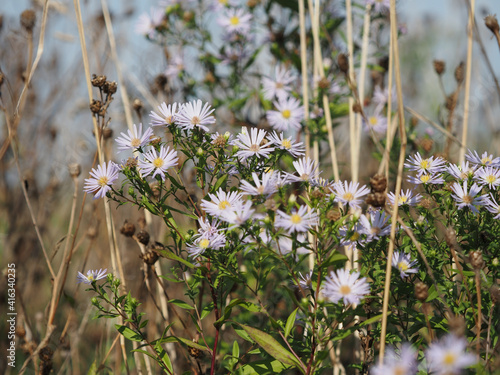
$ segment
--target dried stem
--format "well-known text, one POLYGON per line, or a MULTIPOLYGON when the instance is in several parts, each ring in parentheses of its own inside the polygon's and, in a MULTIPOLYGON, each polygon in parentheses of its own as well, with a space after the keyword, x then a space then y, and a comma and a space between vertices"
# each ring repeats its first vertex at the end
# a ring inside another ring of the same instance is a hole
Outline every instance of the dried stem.
MULTIPOLYGON (((302 93, 304 109, 304 117, 307 124, 309 117, 309 97, 308 88, 307 55, 306 35, 305 28, 305 11, 304 0, 299 0, 299 11, 300 33, 301 72, 302 82, 302 93)), ((306 125, 305 134, 306 157, 310 157, 310 133, 308 128, 306 125)))

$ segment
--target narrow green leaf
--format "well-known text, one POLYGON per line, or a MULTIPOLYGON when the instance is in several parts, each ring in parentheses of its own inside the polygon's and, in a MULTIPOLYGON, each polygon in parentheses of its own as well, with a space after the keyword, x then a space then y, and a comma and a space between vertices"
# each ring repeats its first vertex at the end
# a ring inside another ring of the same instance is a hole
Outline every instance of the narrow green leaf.
POLYGON ((214 305, 212 301, 211 303, 203 308, 201 314, 200 319, 202 320, 213 311, 214 307, 214 305))
POLYGON ((172 364, 169 357, 167 353, 161 345, 162 344, 157 343, 155 346, 155 350, 157 353, 159 357, 168 369, 169 369, 171 373, 173 373, 173 369, 172 364))
POLYGON ((123 325, 121 325, 115 324, 115 328, 127 339, 132 341, 141 342, 143 339, 141 335, 135 332, 131 329, 123 325))
POLYGON ((172 252, 167 250, 159 250, 158 252, 164 257, 168 259, 174 260, 179 262, 192 269, 196 267, 188 261, 176 255, 172 252))
POLYGON ((175 305, 181 308, 186 309, 192 310, 195 308, 193 307, 187 303, 181 300, 177 299, 172 299, 167 302, 175 305))
POLYGON ((285 330, 284 335, 286 339, 290 333, 292 329, 295 325, 296 315, 298 311, 298 308, 296 308, 290 315, 287 320, 285 327, 285 330))
POLYGON ((97 373, 97 364, 95 360, 90 367, 87 373, 87 375, 96 375, 97 373))

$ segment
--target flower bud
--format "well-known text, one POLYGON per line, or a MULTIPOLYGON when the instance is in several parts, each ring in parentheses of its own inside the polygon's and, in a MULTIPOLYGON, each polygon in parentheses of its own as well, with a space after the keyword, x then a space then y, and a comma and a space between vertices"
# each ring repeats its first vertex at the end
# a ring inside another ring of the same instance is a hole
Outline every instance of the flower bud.
POLYGON ((71 177, 75 178, 79 176, 81 173, 81 168, 80 164, 75 163, 71 163, 73 164, 68 165, 68 169, 71 177))
POLYGON ((347 55, 346 55, 342 53, 338 55, 337 60, 337 61, 340 71, 346 74, 348 73, 349 69, 349 61, 347 55))

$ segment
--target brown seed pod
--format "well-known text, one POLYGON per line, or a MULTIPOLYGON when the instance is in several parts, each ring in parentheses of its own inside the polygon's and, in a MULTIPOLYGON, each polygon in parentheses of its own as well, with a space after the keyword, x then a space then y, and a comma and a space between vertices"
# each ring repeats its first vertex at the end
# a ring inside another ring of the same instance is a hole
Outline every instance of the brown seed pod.
POLYGON ((370 178, 370 184, 372 192, 385 192, 385 191, 387 187, 387 180, 385 176, 379 174, 375 174, 374 176, 370 178))
POLYGON ((373 193, 368 193, 366 200, 365 198, 365 203, 374 207, 384 207, 385 205, 386 200, 386 196, 385 192, 377 192, 373 193))
POLYGON ((103 87, 105 84, 107 79, 105 75, 99 75, 93 74, 92 77, 91 82, 92 86, 97 87, 103 87))
POLYGON ((478 250, 474 251, 472 251, 469 255, 469 260, 474 270, 479 270, 483 268, 484 264, 484 260, 482 255, 482 251, 478 250))
POLYGON ((455 79, 458 84, 460 84, 463 82, 464 78, 464 62, 460 62, 460 63, 455 70, 455 79))
POLYGON ((36 14, 34 10, 32 9, 27 9, 21 13, 20 20, 21 25, 26 31, 31 33, 36 23, 36 14))
POLYGON ((417 282, 415 285, 415 297, 421 302, 425 302, 428 297, 428 286, 421 282, 417 282))
POLYGON ((340 53, 337 58, 337 61, 340 71, 346 74, 348 73, 349 69, 349 61, 347 55, 340 53))
POLYGON ((129 223, 126 219, 123 225, 120 230, 120 233, 127 237, 131 237, 135 234, 135 230, 136 230, 135 226, 133 223, 129 223))
POLYGON ((148 232, 144 230, 139 231, 136 236, 138 241, 143 244, 147 246, 150 240, 150 236, 148 232))
POLYGON ((485 22, 486 27, 487 27, 495 34, 499 33, 500 29, 500 27, 497 19, 496 14, 494 15, 490 15, 486 16, 484 20, 485 22))
POLYGON ((433 63, 434 69, 437 74, 441 76, 445 71, 445 66, 446 68, 445 62, 441 60, 434 60, 433 63))

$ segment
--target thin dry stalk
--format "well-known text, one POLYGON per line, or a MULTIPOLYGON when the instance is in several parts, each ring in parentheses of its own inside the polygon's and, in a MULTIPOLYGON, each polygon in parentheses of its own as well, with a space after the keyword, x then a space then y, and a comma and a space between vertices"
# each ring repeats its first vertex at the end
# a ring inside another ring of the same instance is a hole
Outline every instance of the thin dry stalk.
MULTIPOLYGON (((300 47, 301 65, 302 87, 302 93, 304 109, 304 115, 306 123, 308 122, 309 118, 309 100, 307 70, 307 48, 306 43, 305 20, 305 11, 304 0, 299 0, 299 12, 300 34, 300 47)), ((310 133, 308 128, 306 126, 305 135, 306 157, 310 157, 310 133)))
MULTIPOLYGON (((352 12, 352 4, 351 0, 346 0, 345 4, 346 6, 346 14, 347 36, 347 44, 349 60, 349 81, 354 82, 355 79, 354 74, 354 66, 353 59, 354 55, 353 42, 353 35, 352 12)), ((349 96, 348 105, 349 103, 349 129, 350 149, 351 167, 351 171, 354 171, 356 168, 355 164, 357 159, 355 145, 356 128, 355 115, 353 111, 354 99, 352 96, 349 96)))
POLYGON ((467 142, 468 128, 469 109, 470 87, 471 76, 472 58, 473 37, 474 23, 475 0, 470 0, 469 16, 468 29, 468 45, 467 56, 466 69, 465 86, 464 109, 463 121, 462 136, 462 144, 460 149, 459 160, 459 165, 463 162, 465 158, 465 150, 467 142))
POLYGON ((481 331, 482 319, 481 288, 481 282, 480 271, 476 269, 475 272, 475 279, 477 299, 477 312, 476 331, 477 329, 476 338, 476 349, 478 360, 480 360, 481 338, 481 331))
MULTIPOLYGON (((390 7, 390 15, 391 37, 393 40, 393 46, 392 57, 394 60, 395 76, 397 93, 399 129, 400 133, 401 143, 398 166, 398 171, 395 190, 395 196, 394 201, 398 203, 402 182, 403 170, 406 152, 406 147, 407 143, 405 125, 404 111, 401 80, 399 53, 397 35, 397 25, 396 4, 396 0, 391 0, 390 7)), ((385 341, 387 329, 387 322, 391 275, 392 271, 391 261, 395 244, 395 238, 399 206, 395 203, 393 206, 390 239, 387 258, 382 315, 382 325, 381 329, 379 361, 383 363, 385 348, 385 341)))

